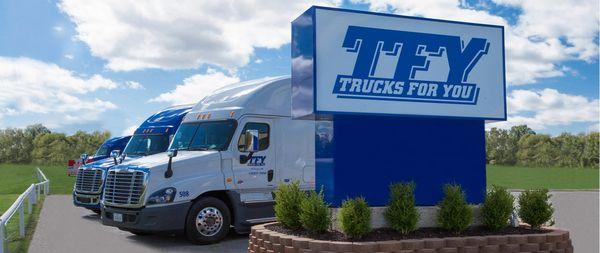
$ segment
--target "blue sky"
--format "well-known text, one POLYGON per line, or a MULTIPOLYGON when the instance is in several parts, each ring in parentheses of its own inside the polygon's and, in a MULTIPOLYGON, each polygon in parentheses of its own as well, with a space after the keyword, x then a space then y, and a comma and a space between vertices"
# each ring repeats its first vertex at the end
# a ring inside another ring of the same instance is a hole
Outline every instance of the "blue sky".
POLYGON ((538 6, 531 1, 509 0, 476 1, 428 0, 400 1, 339 1, 335 0, 305 1, 230 1, 177 1, 151 1, 143 5, 138 1, 95 1, 91 2, 59 1, 0 1, 0 128, 24 126, 41 122, 56 131, 71 133, 77 130, 109 130, 114 136, 127 132, 153 113, 169 105, 194 102, 212 90, 229 83, 267 76, 290 75, 289 21, 313 4, 400 14, 505 25, 507 35, 507 66, 509 121, 487 125, 505 127, 526 123, 541 133, 586 132, 598 129, 598 1, 559 1, 538 6))

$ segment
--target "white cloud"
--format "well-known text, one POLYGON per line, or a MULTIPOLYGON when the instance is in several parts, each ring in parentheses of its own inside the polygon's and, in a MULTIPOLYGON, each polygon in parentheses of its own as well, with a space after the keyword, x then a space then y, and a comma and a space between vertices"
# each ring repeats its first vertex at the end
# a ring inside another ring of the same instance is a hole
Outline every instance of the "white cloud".
POLYGON ((592 125, 588 127, 587 131, 590 132, 599 132, 600 130, 600 123, 595 123, 597 124, 592 124, 592 125))
POLYGON ((590 99, 580 96, 561 93, 554 89, 545 89, 541 90, 514 90, 507 96, 507 103, 509 116, 508 121, 490 124, 488 124, 488 127, 508 128, 512 126, 525 124, 535 130, 543 130, 549 126, 566 125, 579 122, 590 123, 598 123, 599 119, 600 111, 599 107, 600 103, 598 99, 590 99))
POLYGON ((121 133, 122 136, 133 135, 133 134, 135 131, 139 126, 140 125, 132 125, 128 127, 121 133))
POLYGON ((64 56, 65 58, 70 60, 74 59, 74 56, 70 54, 65 54, 64 56))
POLYGON ((169 92, 161 94, 157 97, 150 100, 152 102, 167 102, 173 104, 177 104, 196 103, 212 92, 226 85, 239 82, 241 80, 236 76, 231 76, 227 75, 222 72, 209 68, 205 74, 197 74, 184 79, 182 84, 177 85, 175 89, 169 92))
POLYGON ((54 30, 59 33, 60 33, 65 29, 61 26, 54 26, 53 29, 54 30))
POLYGON ((95 120, 99 114, 107 110, 116 108, 116 104, 98 99, 85 100, 81 97, 87 93, 101 89, 113 89, 118 87, 116 83, 99 75, 94 75, 89 78, 84 78, 75 74, 56 65, 27 58, 14 58, 0 57, 0 104, 0 118, 7 116, 22 116, 26 114, 52 114, 56 120, 60 120, 64 123, 74 120, 84 121, 95 120))
POLYGON ((129 89, 138 90, 145 89, 143 88, 145 87, 138 82, 132 81, 128 81, 126 82, 125 83, 125 87, 126 85, 129 89))
POLYGON ((290 22, 311 5, 340 5, 342 0, 294 0, 282 1, 246 0, 242 1, 228 0, 208 0, 198 1, 194 0, 172 1, 151 0, 143 3, 133 0, 113 0, 89 1, 63 0, 59 5, 60 9, 67 14, 76 25, 77 38, 89 46, 93 55, 108 60, 107 67, 112 70, 123 71, 148 68, 177 69, 184 68, 195 68, 203 64, 212 64, 228 69, 232 69, 246 65, 256 48, 278 48, 290 42, 290 22))
POLYGON ((453 20, 501 25, 505 27, 507 75, 508 84, 515 85, 535 83, 538 79, 561 76, 568 72, 560 63, 569 60, 595 61, 598 56, 598 27, 599 17, 597 0, 554 0, 541 3, 537 1, 515 0, 491 0, 498 4, 517 8, 521 11, 516 24, 512 26, 505 18, 491 14, 485 9, 476 9, 462 1, 454 0, 405 0, 401 1, 389 0, 353 0, 357 2, 370 3, 370 9, 375 11, 453 20))

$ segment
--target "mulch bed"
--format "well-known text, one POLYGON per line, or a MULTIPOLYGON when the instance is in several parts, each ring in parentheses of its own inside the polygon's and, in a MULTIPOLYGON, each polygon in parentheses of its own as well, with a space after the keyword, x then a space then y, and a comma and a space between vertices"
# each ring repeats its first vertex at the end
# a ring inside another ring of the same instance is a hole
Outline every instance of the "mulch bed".
POLYGON ((279 223, 265 225, 267 229, 284 234, 310 238, 310 239, 330 241, 348 241, 353 242, 376 241, 398 240, 409 239, 439 238, 452 237, 480 236, 501 235, 524 234, 538 234, 551 232, 551 230, 544 229, 540 230, 532 230, 527 227, 522 226, 516 228, 512 227, 508 227, 499 231, 490 231, 482 226, 475 226, 460 234, 456 234, 439 228, 422 228, 405 235, 401 234, 390 228, 385 228, 373 229, 371 233, 360 239, 354 239, 350 238, 338 231, 331 231, 321 234, 314 234, 305 229, 290 229, 285 227, 279 223))

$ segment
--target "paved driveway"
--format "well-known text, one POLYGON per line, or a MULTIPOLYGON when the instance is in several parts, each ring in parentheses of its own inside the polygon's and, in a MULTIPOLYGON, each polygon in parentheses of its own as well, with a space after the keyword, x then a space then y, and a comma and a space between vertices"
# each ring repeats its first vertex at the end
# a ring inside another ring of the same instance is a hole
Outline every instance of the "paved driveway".
POLYGON ((240 235, 232 234, 223 242, 215 245, 199 246, 191 244, 182 237, 156 236, 136 236, 128 232, 121 231, 116 228, 101 225, 99 216, 85 209, 73 207, 70 196, 60 195, 50 195, 45 200, 38 224, 29 249, 30 253, 59 253, 78 252, 91 253, 146 252, 188 252, 217 253, 237 253, 246 252, 247 244, 247 235, 240 235))
MULTIPOLYGON (((566 229, 570 231, 570 235, 572 239, 574 247, 574 252, 579 253, 593 253, 600 252, 599 247, 599 208, 600 196, 599 191, 576 191, 553 191, 551 200, 555 209, 554 217, 556 222, 555 227, 566 229)), ((514 195, 518 195, 518 192, 513 192, 514 195)))
MULTIPOLYGON (((42 210, 40 219, 30 247, 30 252, 51 253, 82 252, 88 253, 105 252, 111 253, 126 252, 194 252, 237 253, 246 252, 247 242, 247 236, 231 234, 224 242, 215 245, 201 246, 192 245, 181 237, 157 236, 136 236, 118 229, 101 225, 98 216, 82 208, 77 208, 72 205, 70 196, 58 195, 52 195, 47 197, 42 210)), ((570 230, 576 253, 598 253, 599 191, 554 191, 552 200, 556 210, 555 214, 556 226, 570 230)))

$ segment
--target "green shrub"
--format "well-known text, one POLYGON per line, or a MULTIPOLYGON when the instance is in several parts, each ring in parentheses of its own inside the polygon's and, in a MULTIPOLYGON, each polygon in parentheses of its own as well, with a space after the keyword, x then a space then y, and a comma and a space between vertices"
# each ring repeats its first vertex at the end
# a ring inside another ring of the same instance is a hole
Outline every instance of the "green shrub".
POLYGON ((465 231, 470 226, 472 218, 472 212, 471 208, 466 202, 464 193, 459 185, 447 184, 444 187, 445 198, 439 204, 439 210, 437 218, 438 225, 446 230, 458 233, 465 231))
POLYGON ((341 208, 339 212, 340 227, 341 227, 343 233, 352 238, 360 238, 367 234, 371 231, 371 212, 367 202, 364 198, 360 197, 361 198, 349 199, 344 201, 341 208))
POLYGON ((417 229, 417 223, 420 217, 419 213, 415 205, 415 200, 414 191, 415 185, 412 181, 411 183, 398 183, 390 185, 390 201, 384 215, 387 222, 391 227, 402 234, 406 234, 417 229))
POLYGON ((538 229, 547 222, 551 220, 553 215, 554 209, 552 205, 549 200, 551 196, 546 189, 540 189, 536 190, 526 190, 520 195, 518 200, 520 208, 519 209, 519 215, 522 220, 523 221, 528 224, 534 229, 538 229))
POLYGON ((489 229, 496 231, 506 227, 509 225, 509 220, 513 210, 514 198, 507 189, 495 185, 487 192, 485 200, 481 207, 481 215, 483 224, 489 229))
POLYGON ((303 199, 300 205, 300 213, 299 218, 302 226, 314 233, 321 233, 326 231, 329 227, 331 223, 331 216, 329 208, 327 204, 324 200, 322 191, 318 193, 312 190, 307 197, 303 199))
POLYGON ((291 228, 300 228, 301 225, 299 217, 300 211, 300 204, 306 196, 299 188, 299 182, 294 182, 290 184, 280 184, 278 188, 275 193, 275 204, 274 209, 277 220, 285 226, 291 228))

